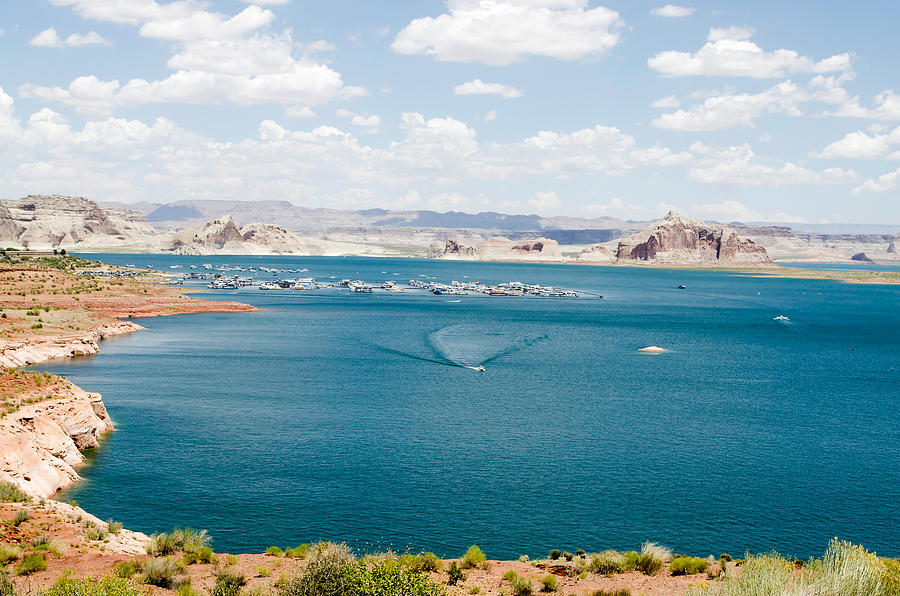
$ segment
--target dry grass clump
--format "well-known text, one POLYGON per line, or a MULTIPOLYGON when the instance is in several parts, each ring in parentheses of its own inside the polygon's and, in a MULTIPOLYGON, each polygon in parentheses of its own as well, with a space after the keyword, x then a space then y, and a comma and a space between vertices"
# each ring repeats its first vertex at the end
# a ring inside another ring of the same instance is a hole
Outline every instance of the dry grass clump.
POLYGON ((654 575, 666 565, 673 560, 673 556, 671 550, 654 542, 645 542, 642 546, 641 552, 634 567, 647 575, 654 575))
POLYGON ((151 536, 146 546, 147 553, 152 556, 158 556, 174 554, 179 552, 188 553, 199 553, 202 548, 207 547, 211 539, 205 530, 198 531, 191 528, 177 528, 168 534, 163 533, 151 536))
POLYGON ((729 573, 722 581, 704 582, 692 586, 685 592, 686 596, 895 596, 900 595, 900 568, 894 569, 890 561, 878 557, 860 546, 833 538, 822 560, 814 559, 801 567, 777 553, 746 557, 738 573, 729 573))
POLYGON ((0 481, 0 502, 20 502, 24 503, 30 501, 30 496, 16 485, 8 481, 0 481))
POLYGON ((486 556, 480 548, 476 545, 471 545, 464 555, 460 558, 460 567, 463 569, 472 569, 484 564, 486 561, 486 556))

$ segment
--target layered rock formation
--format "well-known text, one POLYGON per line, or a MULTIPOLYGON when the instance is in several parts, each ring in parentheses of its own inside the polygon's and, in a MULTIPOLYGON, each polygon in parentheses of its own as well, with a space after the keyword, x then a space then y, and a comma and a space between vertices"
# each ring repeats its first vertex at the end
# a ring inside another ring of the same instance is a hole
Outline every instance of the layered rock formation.
POLYGON ((733 228, 707 224, 701 220, 687 218, 671 211, 666 217, 638 233, 620 240, 616 252, 616 258, 623 261, 641 261, 664 264, 735 265, 774 265, 765 249, 751 240, 739 237, 733 228))
POLYGON ((515 261, 561 261, 563 257, 557 242, 546 238, 539 238, 514 241, 504 237, 493 237, 476 246, 466 245, 454 239, 448 240, 442 245, 438 243, 433 244, 428 254, 428 258, 451 260, 515 261))
POLYGON ((11 201, 0 201, 0 245, 41 250, 57 248, 94 248, 99 249, 122 248, 150 248, 156 233, 141 213, 134 211, 101 208, 94 202, 81 197, 32 195, 22 199, 11 201))
POLYGON ((108 337, 130 333, 143 329, 140 325, 130 322, 118 322, 101 325, 82 334, 72 337, 39 339, 33 338, 26 341, 16 342, 0 342, 0 366, 13 368, 35 364, 53 359, 89 355, 99 353, 99 342, 108 337))
POLYGON ((226 216, 194 228, 176 233, 174 238, 165 249, 180 254, 296 254, 309 255, 324 254, 322 248, 315 243, 303 240, 284 228, 269 224, 255 223, 239 228, 231 216, 226 216))
POLYGON ((85 459, 80 450, 98 446, 98 438, 114 428, 99 394, 89 393, 66 381, 60 380, 52 387, 52 393, 45 395, 50 389, 40 389, 37 403, 27 403, 0 419, 0 479, 12 482, 34 497, 45 498, 80 478, 74 468, 85 459))

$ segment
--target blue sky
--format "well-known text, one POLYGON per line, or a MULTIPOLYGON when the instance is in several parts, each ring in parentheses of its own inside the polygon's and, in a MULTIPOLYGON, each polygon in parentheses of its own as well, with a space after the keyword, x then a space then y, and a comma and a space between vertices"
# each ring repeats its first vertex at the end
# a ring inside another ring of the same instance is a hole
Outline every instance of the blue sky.
POLYGON ((104 201, 170 201, 188 199, 284 199, 306 206, 484 211, 651 219, 673 208, 689 215, 717 220, 900 223, 900 76, 894 64, 900 8, 893 3, 785 2, 604 2, 584 0, 432 0, 388 3, 286 0, 11 0, 0 6, 0 197, 13 198, 35 193, 77 194, 104 201))

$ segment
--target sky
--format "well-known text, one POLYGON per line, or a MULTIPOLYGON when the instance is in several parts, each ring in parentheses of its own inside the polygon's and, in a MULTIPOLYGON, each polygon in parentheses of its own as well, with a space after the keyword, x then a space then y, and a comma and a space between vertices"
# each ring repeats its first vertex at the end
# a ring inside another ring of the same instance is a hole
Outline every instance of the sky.
POLYGON ((545 0, 394 0, 387 2, 280 0, 4 0, 0 5, 0 199, 35 194, 71 194, 102 201, 287 200, 303 206, 351 209, 381 208, 652 219, 674 209, 691 216, 722 221, 900 224, 900 69, 896 68, 900 3, 816 1, 696 2, 677 4, 639 1, 545 0))

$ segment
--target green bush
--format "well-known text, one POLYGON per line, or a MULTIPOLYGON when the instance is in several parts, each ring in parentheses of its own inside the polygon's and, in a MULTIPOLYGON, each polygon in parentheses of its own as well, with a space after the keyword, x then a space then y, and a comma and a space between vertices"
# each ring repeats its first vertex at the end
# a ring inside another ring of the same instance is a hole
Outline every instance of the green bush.
POLYGON ((471 569, 476 567, 486 561, 486 557, 482 550, 476 545, 471 545, 466 552, 461 558, 460 563, 460 567, 463 569, 471 569))
POLYGON ((624 555, 614 550, 608 550, 601 553, 592 555, 587 567, 589 571, 605 575, 611 575, 625 572, 628 566, 624 555))
POLYGON ((143 584, 153 585, 167 589, 174 589, 179 583, 177 576, 181 573, 182 569, 176 560, 170 557, 147 560, 144 565, 142 580, 143 584))
POLYGON ((22 551, 19 547, 12 545, 0 544, 0 566, 4 566, 18 559, 22 551))
POLYGON ((295 579, 289 582, 280 590, 284 596, 343 596, 349 593, 350 584, 346 572, 347 568, 356 562, 346 545, 327 542, 312 545, 307 555, 308 562, 302 573, 295 579))
POLYGON ((212 564, 216 563, 216 558, 214 552, 212 548, 208 546, 202 546, 197 552, 197 559, 202 563, 208 564, 212 564))
POLYGON ((631 596, 631 592, 627 589, 613 590, 606 590, 601 589, 593 591, 588 596, 631 596))
POLYGON ((574 558, 574 556, 571 552, 564 551, 562 555, 565 560, 569 562, 574 558))
POLYGON ((114 571, 114 576, 125 579, 129 579, 140 571, 140 564, 134 561, 122 561, 115 566, 114 571))
POLYGON ((530 580, 520 575, 513 570, 509 570, 503 575, 503 579, 509 582, 512 595, 515 596, 531 596, 533 593, 533 587, 530 580))
POLYGON ((271 546, 266 549, 265 554, 271 556, 275 556, 279 557, 283 556, 284 552, 280 547, 276 546, 271 546))
POLYGON ((672 554, 670 550, 653 542, 645 542, 642 546, 642 550, 635 566, 640 571, 648 575, 654 575, 664 567, 668 562, 672 560, 672 554))
POLYGON ((577 549, 575 553, 575 555, 580 557, 585 555, 586 554, 584 550, 582 549, 577 549))
POLYGON ((725 562, 729 562, 733 561, 733 559, 731 555, 727 553, 722 553, 719 558, 720 560, 724 560, 725 562))
POLYGON ((0 481, 0 502, 20 502, 24 503, 30 501, 30 497, 21 488, 9 481, 0 481))
POLYGON ((168 534, 164 533, 151 536, 146 548, 148 553, 152 556, 160 556, 174 554, 179 552, 192 553, 197 553, 202 547, 207 546, 211 539, 205 530, 198 531, 190 528, 177 528, 168 534))
POLYGON ((25 556, 22 561, 15 568, 15 573, 18 575, 29 575, 36 572, 45 571, 48 567, 44 554, 33 553, 25 556))
POLYGON ((17 527, 22 523, 29 520, 30 516, 27 510, 21 509, 17 511, 13 521, 13 525, 17 527))
POLYGON ((541 583, 542 586, 541 591, 544 592, 553 592, 557 591, 558 587, 558 581, 555 575, 551 574, 547 574, 542 578, 541 583))
POLYGON ((442 587, 433 582, 425 575, 402 567, 395 564, 386 564, 370 566, 359 564, 349 566, 346 571, 348 582, 348 596, 439 596, 445 593, 442 587))
POLYGON ((447 573, 448 575, 447 584, 453 586, 457 585, 457 583, 461 581, 465 581, 466 577, 465 575, 458 565, 456 561, 452 561, 449 566, 447 573))
POLYGON ((110 519, 107 523, 107 529, 110 534, 116 535, 122 530, 123 526, 122 522, 115 522, 110 519))
POLYGON ((549 553, 549 559, 552 560, 558 560, 562 555, 562 551, 559 549, 552 549, 549 553))
POLYGON ((673 559, 669 565, 669 569, 672 575, 691 575, 705 572, 708 567, 708 563, 706 559, 696 557, 682 556, 673 559))
POLYGON ((308 553, 310 548, 310 544, 302 544, 298 546, 293 548, 289 548, 285 550, 285 555, 290 558, 302 559, 306 557, 308 553))
POLYGON ((137 587, 127 580, 120 577, 106 577, 101 579, 89 578, 71 578, 65 575, 50 587, 40 593, 39 596, 142 596, 142 592, 137 587))
POLYGON ((414 572, 431 572, 440 570, 443 565, 442 561, 432 552, 424 552, 417 555, 407 553, 400 556, 398 560, 400 565, 414 572))
POLYGON ((241 574, 225 571, 223 571, 217 574, 215 584, 209 596, 239 596, 242 588, 246 583, 245 577, 241 574))

